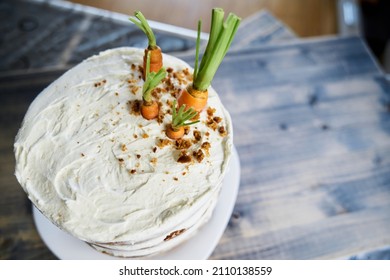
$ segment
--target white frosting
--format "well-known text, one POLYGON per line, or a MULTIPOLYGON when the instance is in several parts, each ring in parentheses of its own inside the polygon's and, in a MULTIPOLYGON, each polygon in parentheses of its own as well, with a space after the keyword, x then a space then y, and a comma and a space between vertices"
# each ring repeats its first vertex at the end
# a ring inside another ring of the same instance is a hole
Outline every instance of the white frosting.
MULTIPOLYGON (((201 144, 206 141, 211 144, 210 153, 203 161, 186 164, 176 162, 180 152, 172 145, 156 149, 159 139, 166 139, 164 131, 172 116, 167 113, 160 124, 155 120, 148 121, 139 115, 132 114, 128 101, 141 100, 143 80, 138 79, 139 71, 131 68, 132 64, 142 64, 143 49, 120 48, 103 52, 84 61, 66 73, 44 90, 31 104, 15 141, 16 177, 36 207, 54 223, 79 238, 88 242, 99 243, 123 242, 128 247, 133 244, 146 244, 144 249, 159 244, 169 232, 187 227, 198 228, 210 215, 198 215, 198 219, 189 224, 191 217, 201 210, 204 214, 206 205, 214 205, 229 158, 232 142, 232 130, 230 118, 213 89, 209 89, 208 106, 216 109, 215 115, 223 119, 219 125, 225 127, 228 133, 225 137, 205 125, 207 113, 202 111, 201 122, 191 127, 191 133, 184 138, 192 139, 192 131, 196 129, 201 132, 202 140, 189 147, 189 154, 199 149, 201 144)), ((164 54, 164 66, 179 71, 189 67, 185 62, 164 54)), ((161 95, 162 110, 169 109, 165 101, 175 99, 169 92, 161 95)), ((186 85, 176 81, 174 85, 178 90, 186 85)))

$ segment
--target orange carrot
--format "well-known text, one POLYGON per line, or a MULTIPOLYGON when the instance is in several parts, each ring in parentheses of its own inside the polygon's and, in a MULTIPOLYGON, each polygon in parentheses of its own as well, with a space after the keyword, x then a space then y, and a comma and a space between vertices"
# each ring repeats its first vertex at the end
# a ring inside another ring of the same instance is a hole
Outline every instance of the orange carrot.
POLYGON ((180 107, 184 104, 186 109, 192 108, 196 111, 199 112, 206 106, 208 98, 208 91, 207 89, 203 91, 197 90, 191 85, 189 85, 189 86, 183 89, 180 94, 178 98, 178 102, 180 107))
POLYGON ((171 124, 167 126, 166 131, 166 135, 171 139, 176 140, 182 138, 184 135, 184 131, 185 133, 184 127, 175 128, 177 129, 175 130, 174 130, 171 124))
POLYGON ((198 24, 198 34, 196 43, 195 64, 193 75, 193 83, 183 90, 182 91, 178 98, 179 106, 186 105, 186 108, 192 108, 199 112, 204 108, 207 103, 208 95, 208 89, 215 74, 224 57, 228 50, 236 32, 241 19, 234 14, 230 13, 224 22, 224 11, 219 8, 213 8, 212 13, 211 26, 209 39, 203 56, 200 65, 198 65, 199 55, 201 20, 198 24))
POLYGON ((149 120, 157 118, 157 117, 159 113, 159 107, 157 102, 155 101, 150 102, 152 103, 148 103, 144 101, 145 102, 142 102, 140 110, 142 115, 145 119, 149 120))
POLYGON ((171 124, 168 125, 166 129, 166 135, 170 138, 175 140, 180 138, 183 137, 184 133, 184 126, 188 126, 199 122, 199 120, 191 122, 186 122, 189 120, 194 118, 197 114, 197 113, 193 108, 189 108, 188 110, 185 109, 185 105, 180 106, 179 110, 177 112, 176 109, 176 100, 174 100, 172 107, 172 120, 171 124))
POLYGON ((146 35, 148 39, 148 47, 144 50, 143 65, 143 78, 145 81, 146 75, 146 59, 149 52, 151 54, 150 63, 150 72, 158 72, 162 68, 163 64, 163 60, 162 53, 160 47, 156 44, 156 40, 155 36, 146 19, 143 14, 139 10, 133 14, 138 20, 131 18, 130 19, 133 23, 137 25, 146 35))
POLYGON ((143 63, 143 71, 142 75, 144 80, 146 76, 146 59, 149 52, 150 54, 150 72, 156 72, 156 73, 162 68, 163 64, 162 52, 160 48, 161 47, 156 46, 156 48, 152 49, 147 48, 144 52, 143 63))

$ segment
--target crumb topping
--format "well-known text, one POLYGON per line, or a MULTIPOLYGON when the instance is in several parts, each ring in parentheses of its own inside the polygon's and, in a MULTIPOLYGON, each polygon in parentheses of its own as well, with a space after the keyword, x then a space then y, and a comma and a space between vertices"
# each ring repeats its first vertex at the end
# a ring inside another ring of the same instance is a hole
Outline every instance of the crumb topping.
POLYGON ((183 150, 181 149, 186 149, 190 148, 192 144, 190 140, 186 139, 179 139, 175 141, 175 142, 176 149, 183 150))
POLYGON ((227 135, 227 131, 226 131, 224 126, 220 126, 218 130, 221 136, 224 137, 227 135))
POLYGON ((198 130, 194 130, 193 135, 195 139, 194 143, 195 142, 196 143, 200 141, 202 137, 201 134, 202 133, 198 130))
POLYGON ((206 121, 206 125, 210 128, 215 131, 218 127, 218 125, 214 120, 210 118, 211 119, 209 119, 206 121))
POLYGON ((181 154, 177 161, 177 162, 182 163, 188 163, 192 162, 192 160, 191 156, 190 156, 185 152, 181 154))
POLYGON ((136 116, 139 116, 140 114, 141 101, 139 100, 132 100, 134 101, 130 101, 129 100, 128 105, 130 109, 130 114, 132 114, 136 116))
POLYGON ((217 116, 213 118, 213 121, 217 123, 220 123, 222 120, 222 118, 217 116))
POLYGON ((208 107, 207 110, 207 114, 209 117, 213 117, 213 116, 216 111, 217 110, 211 107, 208 107))
POLYGON ((99 87, 104 85, 107 81, 105 79, 99 82, 94 83, 94 87, 99 87))
POLYGON ((184 129, 184 134, 187 135, 189 134, 190 130, 190 126, 185 126, 184 129))
POLYGON ((159 148, 164 148, 164 147, 172 144, 172 141, 171 141, 167 139, 159 139, 157 145, 159 148))
POLYGON ((198 150, 193 152, 193 155, 194 157, 199 163, 202 162, 205 156, 202 150, 200 149, 198 150))
POLYGON ((210 143, 208 142, 204 142, 203 144, 202 142, 201 149, 203 149, 205 151, 207 156, 211 155, 209 154, 209 150, 211 147, 210 143))
MULTIPOLYGON (((156 146, 151 148, 153 153, 156 153, 158 148, 160 149, 172 145, 173 149, 181 151, 177 159, 177 163, 185 163, 202 162, 206 156, 209 157, 211 147, 210 142, 207 141, 211 131, 216 131, 219 135, 223 137, 227 135, 227 131, 222 124, 223 119, 219 116, 216 116, 216 109, 209 106, 206 110, 198 114, 192 119, 193 121, 201 119, 208 129, 200 131, 197 127, 192 128, 189 126, 184 127, 184 132, 187 137, 173 141, 164 137, 156 139, 156 146)), ((172 68, 168 66, 167 71, 168 75, 163 79, 161 84, 152 91, 153 98, 158 102, 159 108, 159 114, 156 120, 160 125, 164 123, 165 117, 172 114, 171 108, 173 104, 172 97, 176 98, 183 87, 189 84, 192 80, 192 74, 188 68, 181 69, 176 71, 172 68)), ((136 94, 140 94, 139 77, 143 70, 143 66, 136 64, 131 64, 131 68, 134 72, 139 71, 139 73, 135 73, 127 80, 131 93, 136 94)), ((135 99, 127 102, 128 109, 130 114, 137 116, 141 115, 140 111, 142 99, 135 99)), ((132 134, 134 138, 150 138, 149 134, 144 132, 132 134)), ((125 144, 121 144, 120 148, 122 152, 127 152, 128 148, 125 144)), ((150 159, 150 164, 157 165, 157 157, 154 157, 150 159)), ((132 175, 136 173, 136 168, 129 171, 132 175)), ((140 159, 141 155, 137 153, 136 158, 140 159)), ((143 127, 143 124, 138 124, 139 129, 143 127)), ((114 92, 115 96, 119 96, 119 92, 114 92)), ((164 127, 160 131, 164 136, 164 127)), ((122 163, 124 159, 117 159, 122 163)), ((140 161, 135 166, 140 166, 140 161)), ((182 172, 183 177, 187 172, 182 172)))
POLYGON ((186 229, 179 229, 181 230, 177 230, 172 232, 168 235, 165 237, 164 241, 168 241, 178 236, 184 232, 185 232, 186 229))

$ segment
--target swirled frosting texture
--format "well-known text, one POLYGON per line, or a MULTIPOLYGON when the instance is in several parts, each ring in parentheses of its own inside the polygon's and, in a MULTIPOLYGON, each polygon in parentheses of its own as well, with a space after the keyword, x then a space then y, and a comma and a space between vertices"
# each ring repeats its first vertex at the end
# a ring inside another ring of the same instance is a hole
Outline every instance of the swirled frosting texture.
POLYGON ((67 72, 43 91, 34 101, 27 112, 14 144, 16 163, 15 175, 23 188, 37 208, 54 223, 82 240, 95 243, 117 243, 124 242, 128 245, 164 237, 171 231, 180 229, 180 225, 208 205, 215 199, 229 159, 232 142, 232 131, 230 118, 213 89, 209 91, 209 106, 215 109, 214 115, 220 118, 213 129, 207 123, 207 111, 202 112, 200 118, 201 122, 193 126, 186 138, 192 145, 185 151, 189 155, 201 149, 203 143, 208 142, 211 147, 203 152, 206 157, 199 163, 194 157, 191 163, 178 163, 177 159, 182 152, 173 142, 165 146, 158 144, 166 138, 164 131, 171 118, 169 107, 176 93, 191 81, 184 73, 191 69, 185 62, 164 54, 164 66, 170 70, 170 78, 164 82, 171 87, 159 91, 161 111, 167 113, 158 120, 147 121, 133 111, 132 101, 141 100, 143 83, 138 66, 142 64, 143 49, 119 48, 103 52, 84 61, 67 72), (193 133, 196 129, 199 140, 194 140, 193 133), (220 126, 226 130, 222 136, 220 126))

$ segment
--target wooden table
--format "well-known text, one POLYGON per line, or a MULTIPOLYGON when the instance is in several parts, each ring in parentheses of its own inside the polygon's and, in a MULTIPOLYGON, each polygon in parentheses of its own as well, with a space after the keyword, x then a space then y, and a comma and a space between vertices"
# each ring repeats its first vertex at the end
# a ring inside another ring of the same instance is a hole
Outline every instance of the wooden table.
MULTIPOLYGON (((263 12, 245 20, 213 83, 231 114, 234 123, 235 145, 239 153, 242 168, 240 188, 236 205, 228 226, 211 259, 318 259, 361 258, 390 259, 390 231, 390 85, 361 39, 357 37, 299 40, 284 26, 268 13, 263 12)), ((35 229, 31 214, 31 204, 14 177, 13 141, 28 106, 39 92, 68 68, 86 57, 104 49, 122 45, 136 45, 140 40, 135 30, 112 15, 103 14, 99 16, 84 9, 61 8, 47 3, 6 1, 2 7, 6 22, 7 34, 0 39, 0 189, 0 259, 56 259, 42 242, 35 229), (39 24, 48 20, 53 24, 39 24)), ((193 62, 193 40, 162 32, 158 36, 169 50, 189 62, 193 62)))

